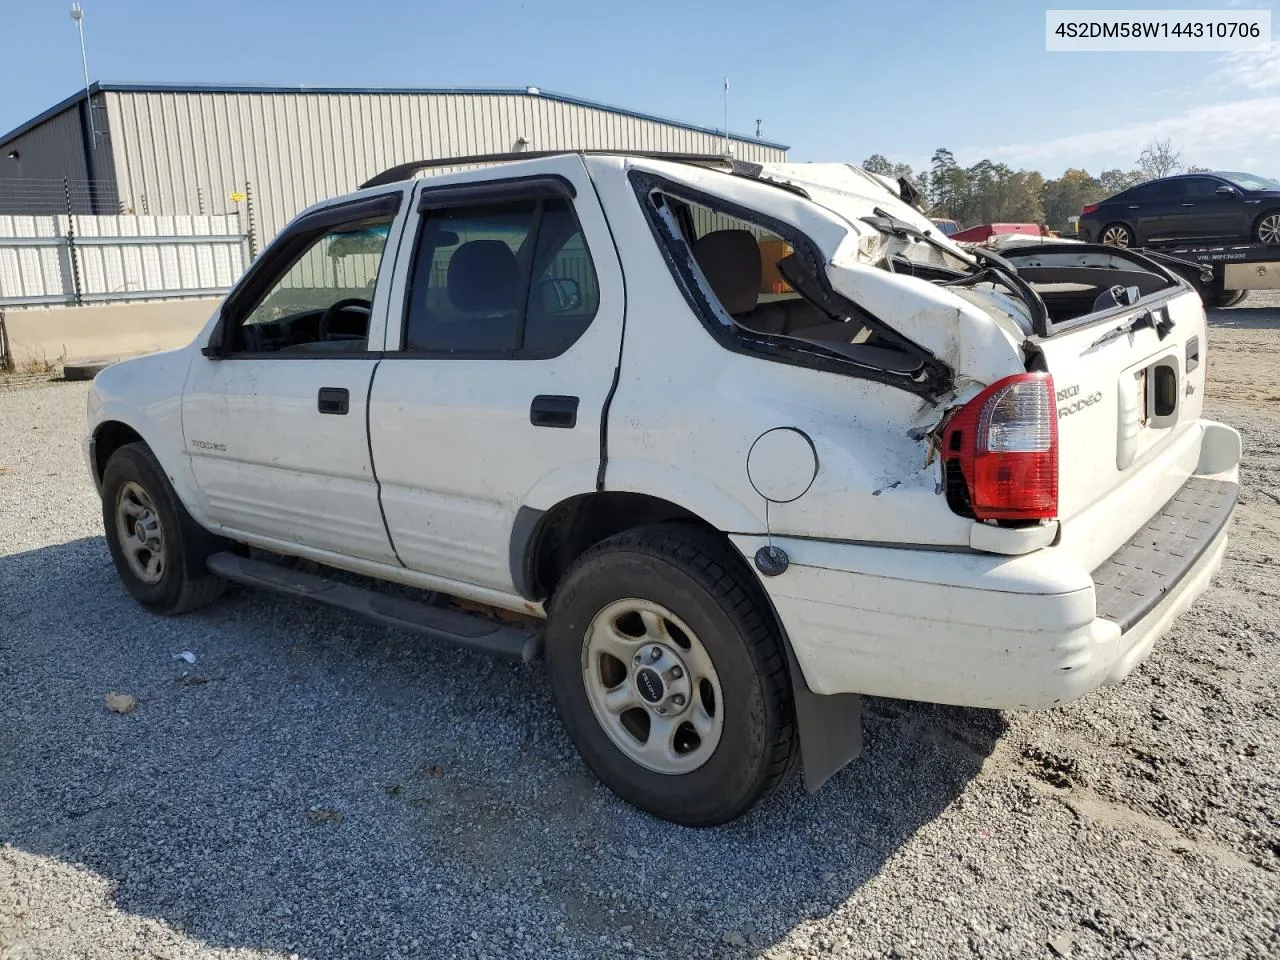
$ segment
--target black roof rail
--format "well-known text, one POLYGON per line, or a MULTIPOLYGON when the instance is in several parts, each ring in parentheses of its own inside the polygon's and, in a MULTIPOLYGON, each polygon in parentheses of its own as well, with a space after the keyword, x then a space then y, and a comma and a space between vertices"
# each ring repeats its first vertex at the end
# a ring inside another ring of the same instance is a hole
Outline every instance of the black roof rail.
POLYGON ((438 167, 490 163, 498 163, 574 154, 583 155, 615 155, 696 164, 727 164, 735 172, 758 175, 760 164, 744 162, 725 155, 671 152, 640 151, 620 149, 561 149, 556 150, 497 153, 456 157, 439 158, 407 162, 386 170, 360 185, 360 189, 381 186, 407 179, 419 171, 438 167))

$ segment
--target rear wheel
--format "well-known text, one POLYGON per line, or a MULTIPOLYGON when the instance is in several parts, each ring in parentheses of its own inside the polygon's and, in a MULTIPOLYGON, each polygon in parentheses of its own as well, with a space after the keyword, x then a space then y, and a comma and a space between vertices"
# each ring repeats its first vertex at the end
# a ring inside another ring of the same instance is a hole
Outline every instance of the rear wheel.
POLYGON ((1119 247, 1129 247, 1133 245, 1134 238, 1131 230, 1124 223, 1113 223, 1106 226, 1103 230, 1100 237, 1102 243, 1119 247))
POLYGON ((199 526, 182 505, 151 451, 142 442, 122 446, 111 455, 103 474, 102 500, 105 534, 113 562, 128 592, 142 605, 157 613, 178 614, 203 606, 220 596, 226 586, 225 581, 207 572, 204 559, 221 547, 222 542, 199 526))
POLYGON ((1245 300, 1248 294, 1248 290, 1220 290, 1211 293, 1206 296, 1210 306, 1217 309, 1229 308, 1237 305, 1245 300))
POLYGON ((1272 210, 1262 215, 1255 224, 1254 231, 1254 236, 1257 242, 1269 245, 1280 245, 1280 210, 1272 210))
POLYGON ((574 564, 553 598, 547 638, 549 667, 558 710, 571 738, 591 770, 621 798, 661 818, 692 826, 709 826, 732 820, 758 805, 784 781, 799 754, 792 699, 780 634, 755 580, 719 541, 695 528, 667 524, 626 532, 593 547, 574 564))

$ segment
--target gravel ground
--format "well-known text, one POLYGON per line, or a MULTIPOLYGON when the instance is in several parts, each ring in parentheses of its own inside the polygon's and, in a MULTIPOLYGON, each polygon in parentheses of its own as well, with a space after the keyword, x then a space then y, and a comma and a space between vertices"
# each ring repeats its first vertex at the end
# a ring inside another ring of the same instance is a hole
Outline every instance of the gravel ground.
POLYGON ((1047 714, 1000 713, 868 700, 865 754, 812 798, 794 781, 760 812, 725 828, 699 832, 659 822, 620 803, 584 770, 555 719, 543 665, 515 666, 440 647, 314 607, 240 590, 202 612, 172 621, 144 614, 121 590, 102 538, 99 508, 79 455, 86 386, 48 383, 0 392, 0 958, 677 956, 854 957, 1263 957, 1280 955, 1280 603, 1280 385, 1280 296, 1254 296, 1244 306, 1216 314, 1211 335, 1211 414, 1239 426, 1246 440, 1244 487, 1230 555, 1214 586, 1128 682, 1047 714), (133 694, 137 709, 119 716, 103 707, 108 691, 133 694))

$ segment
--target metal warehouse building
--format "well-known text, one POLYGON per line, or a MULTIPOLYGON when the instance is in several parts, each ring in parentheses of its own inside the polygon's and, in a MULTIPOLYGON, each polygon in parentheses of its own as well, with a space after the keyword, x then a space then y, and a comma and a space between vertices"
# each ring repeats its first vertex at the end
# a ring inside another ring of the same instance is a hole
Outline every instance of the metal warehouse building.
MULTIPOLYGON (((404 161, 528 150, 606 148, 720 154, 727 143, 723 132, 539 90, 302 88, 95 83, 0 138, 0 213, 66 213, 92 213, 185 214, 234 212, 231 195, 249 191, 254 229, 261 243, 271 237, 298 211, 317 200, 346 192, 379 172, 404 161)), ((753 161, 785 160, 787 146, 755 138, 729 136, 728 144, 736 158, 753 161)))

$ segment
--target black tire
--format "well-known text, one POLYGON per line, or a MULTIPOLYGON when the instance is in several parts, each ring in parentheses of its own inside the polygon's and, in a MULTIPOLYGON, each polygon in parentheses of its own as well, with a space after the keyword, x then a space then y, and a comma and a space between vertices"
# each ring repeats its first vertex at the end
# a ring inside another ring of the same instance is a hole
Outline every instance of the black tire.
POLYGON ((735 819, 759 805, 781 785, 797 763, 799 751, 792 696, 782 639, 761 587, 722 542, 700 529, 680 524, 662 524, 621 533, 591 548, 572 566, 554 595, 548 624, 547 655, 557 708, 568 733, 588 766, 614 793, 633 805, 663 819, 690 826, 712 826, 735 819), (680 774, 659 773, 644 767, 621 751, 598 721, 587 695, 582 660, 588 625, 608 604, 628 597, 661 604, 692 628, 713 662, 723 693, 723 730, 711 756, 699 768, 680 774))
POLYGON ((1248 294, 1248 290, 1218 290, 1204 295, 1208 305, 1216 309, 1223 309, 1235 306, 1244 301, 1248 294))
POLYGON ((1128 248, 1134 246, 1135 238, 1132 229, 1123 223, 1113 222, 1103 227, 1099 234, 1099 243, 1128 248), (1115 239, 1108 240, 1109 235, 1115 239))
POLYGON ((1253 232, 1253 241, 1273 246, 1280 245, 1280 233, 1275 232, 1280 229, 1280 208, 1269 210, 1260 215, 1254 223, 1253 232))
POLYGON ((103 519, 107 543, 115 566, 129 594, 144 607, 156 613, 172 615, 188 612, 216 600, 226 588, 226 582, 206 571, 205 561, 210 554, 226 548, 227 544, 198 525, 183 506, 153 454, 144 443, 130 443, 113 452, 104 470, 102 489, 103 519), (149 583, 133 570, 126 556, 116 518, 116 510, 126 483, 139 486, 152 502, 162 535, 164 564, 157 582, 149 583))

